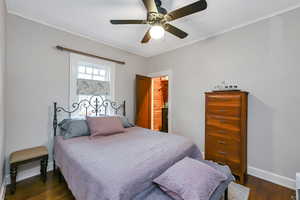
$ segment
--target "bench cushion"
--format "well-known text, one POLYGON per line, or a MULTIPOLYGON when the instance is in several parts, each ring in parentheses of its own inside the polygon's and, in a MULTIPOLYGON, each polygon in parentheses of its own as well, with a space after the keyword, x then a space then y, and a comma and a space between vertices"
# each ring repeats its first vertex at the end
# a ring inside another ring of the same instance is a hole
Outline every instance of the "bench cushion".
POLYGON ((18 151, 12 153, 10 157, 10 164, 16 163, 37 158, 48 155, 48 151, 46 147, 44 146, 38 146, 40 147, 29 148, 31 149, 26 149, 18 151))

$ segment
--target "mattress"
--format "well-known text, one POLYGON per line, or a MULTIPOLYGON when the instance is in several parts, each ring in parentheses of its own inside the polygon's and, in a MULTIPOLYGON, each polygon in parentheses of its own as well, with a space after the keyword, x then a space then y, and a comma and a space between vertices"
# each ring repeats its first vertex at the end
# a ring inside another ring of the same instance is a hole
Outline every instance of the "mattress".
MULTIPOLYGON (((198 160, 202 160, 201 152, 193 142, 184 137, 172 134, 157 132, 137 127, 127 128, 125 133, 108 136, 102 136, 91 139, 87 136, 65 140, 60 136, 55 137, 55 149, 54 153, 56 164, 60 169, 70 189, 77 200, 161 200, 170 200, 172 199, 159 189, 152 181, 175 163, 187 156, 198 160)), ((220 198, 228 184, 224 184, 223 188, 221 188, 217 198, 220 198)))

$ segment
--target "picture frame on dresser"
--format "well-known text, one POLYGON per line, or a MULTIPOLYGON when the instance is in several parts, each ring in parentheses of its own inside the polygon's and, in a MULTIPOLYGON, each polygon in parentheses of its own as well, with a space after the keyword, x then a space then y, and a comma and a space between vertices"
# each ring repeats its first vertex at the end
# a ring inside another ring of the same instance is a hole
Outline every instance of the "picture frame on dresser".
POLYGON ((248 101, 248 92, 244 91, 214 91, 205 93, 205 159, 214 161, 220 164, 227 165, 229 166, 233 174, 238 177, 240 183, 244 184, 247 171, 247 135, 248 101))

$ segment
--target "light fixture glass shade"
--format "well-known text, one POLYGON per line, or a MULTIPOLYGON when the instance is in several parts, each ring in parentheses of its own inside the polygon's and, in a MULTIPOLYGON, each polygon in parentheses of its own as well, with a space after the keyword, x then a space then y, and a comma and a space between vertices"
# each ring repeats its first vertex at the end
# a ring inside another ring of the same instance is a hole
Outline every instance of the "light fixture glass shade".
POLYGON ((150 34, 151 38, 155 39, 159 39, 163 37, 165 33, 165 31, 163 27, 158 25, 153 25, 155 26, 152 26, 150 30, 150 34))

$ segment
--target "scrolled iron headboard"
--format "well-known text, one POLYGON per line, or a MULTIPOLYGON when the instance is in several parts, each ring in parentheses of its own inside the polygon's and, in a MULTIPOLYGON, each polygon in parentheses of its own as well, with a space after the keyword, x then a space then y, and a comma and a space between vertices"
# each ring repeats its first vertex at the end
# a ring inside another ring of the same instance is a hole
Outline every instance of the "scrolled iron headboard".
POLYGON ((94 116, 107 115, 110 110, 108 109, 111 109, 116 115, 121 109, 122 111, 123 116, 126 116, 126 103, 124 100, 122 104, 118 104, 117 102, 109 100, 110 99, 104 99, 100 96, 93 96, 88 99, 84 99, 79 102, 76 102, 71 105, 71 108, 66 108, 57 106, 57 102, 54 102, 54 113, 53 122, 54 136, 56 136, 56 131, 58 124, 57 114, 60 112, 64 112, 64 113, 68 114, 69 118, 71 118, 71 115, 77 111, 81 108, 85 109, 85 116, 89 116, 89 112, 94 114, 94 116))
MULTIPOLYGON (((123 116, 126 116, 126 101, 122 101, 124 102, 122 104, 118 104, 117 102, 109 100, 110 99, 104 99, 100 96, 93 96, 88 99, 84 99, 78 102, 73 103, 70 107, 72 108, 66 108, 58 106, 57 107, 57 102, 54 102, 54 109, 53 124, 53 128, 54 138, 57 134, 58 118, 57 114, 61 112, 64 113, 68 114, 68 117, 71 118, 73 113, 75 113, 81 109, 81 108, 85 109, 85 116, 89 116, 89 112, 93 114, 93 116, 108 115, 109 113, 107 112, 112 111, 116 114, 121 111, 123 116)), ((55 159, 53 163, 54 171, 55 169, 55 159)))

